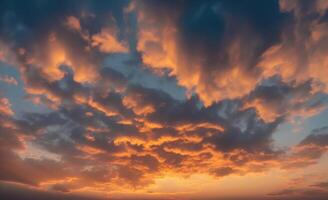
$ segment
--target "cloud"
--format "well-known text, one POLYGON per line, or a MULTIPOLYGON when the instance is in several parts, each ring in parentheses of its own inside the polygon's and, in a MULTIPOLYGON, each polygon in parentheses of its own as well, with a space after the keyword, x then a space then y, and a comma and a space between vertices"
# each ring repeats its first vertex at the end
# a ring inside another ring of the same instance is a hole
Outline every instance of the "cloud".
POLYGON ((0 98, 1 106, 0 105, 0 110, 2 115, 9 115, 9 116, 14 114, 13 110, 11 109, 11 105, 9 100, 6 98, 0 98))
POLYGON ((79 195, 73 195, 69 194, 67 195, 60 193, 56 192, 52 192, 30 188, 26 188, 19 185, 4 183, 2 181, 0 189, 2 196, 3 197, 7 199, 19 200, 20 199, 33 200, 43 199, 56 200, 54 199, 73 200, 77 199, 86 200, 97 199, 101 199, 103 198, 91 197, 87 197, 79 195))
POLYGON ((321 183, 317 183, 310 186, 321 188, 324 189, 328 189, 328 182, 319 182, 321 183))
POLYGON ((67 20, 66 24, 70 29, 78 31, 81 31, 81 25, 79 19, 73 16, 69 16, 68 18, 67 16, 67 20))
POLYGON ((139 28, 138 49, 142 53, 143 62, 151 68, 160 69, 166 68, 170 70, 170 74, 177 77, 179 84, 197 93, 205 104, 209 105, 214 102, 226 98, 234 98, 243 96, 253 89, 260 77, 260 72, 256 67, 258 60, 262 53, 272 45, 279 41, 279 36, 284 18, 284 14, 279 12, 279 4, 275 1, 266 2, 266 11, 264 11, 260 1, 249 4, 241 4, 236 6, 226 1, 220 2, 193 2, 189 4, 181 2, 176 2, 174 6, 179 9, 172 9, 170 4, 160 3, 159 4, 146 2, 137 8, 139 28), (262 21, 258 19, 257 15, 261 15, 262 21), (238 14, 243 12, 243 17, 238 14), (170 16, 165 14, 170 12, 170 16), (239 30, 235 30, 237 26, 239 30), (250 43, 254 45, 246 45, 250 43))
POLYGON ((327 198, 328 193, 325 191, 314 189, 306 188, 303 188, 299 189, 288 189, 282 190, 268 195, 272 196, 276 196, 282 199, 312 199, 310 198, 317 199, 322 199, 327 198))
POLYGON ((324 73, 326 62, 323 56, 327 50, 327 44, 326 25, 322 20, 323 17, 324 19, 325 9, 327 9, 327 4, 322 1, 302 2, 296 2, 280 1, 280 7, 282 11, 287 13, 292 16, 290 23, 293 25, 285 29, 282 34, 282 42, 272 47, 266 52, 263 55, 259 66, 263 67, 265 76, 279 73, 284 81, 292 81, 301 82, 312 78, 313 79, 323 84, 323 88, 320 89, 326 92, 326 84, 327 80, 320 74, 324 73))
POLYGON ((275 76, 267 79, 257 86, 245 99, 245 108, 254 107, 262 118, 266 121, 272 121, 279 117, 284 116, 292 118, 298 116, 305 118, 315 115, 320 112, 327 108, 327 101, 324 93, 316 91, 315 84, 313 80, 309 80, 303 83, 298 84, 294 83, 288 84, 283 82, 280 77, 275 76))
POLYGON ((311 134, 308 136, 302 141, 301 141, 300 145, 315 145, 319 146, 324 147, 328 145, 328 127, 321 127, 323 128, 313 130, 312 134, 311 134))
POLYGON ((128 51, 128 49, 125 44, 122 43, 116 39, 116 31, 108 29, 104 29, 98 34, 96 34, 92 36, 92 46, 94 46, 98 47, 101 52, 108 53, 123 53, 128 51))
POLYGON ((292 148, 291 153, 291 155, 287 158, 282 166, 285 168, 292 168, 290 169, 308 166, 314 164, 316 164, 321 157, 327 152, 327 147, 328 143, 327 138, 327 127, 323 127, 316 129, 312 130, 310 134, 299 143, 299 144, 292 148))
POLYGON ((214 102, 227 98, 235 98, 242 97, 252 91, 263 80, 277 74, 281 76, 284 83, 290 84, 293 80, 298 85, 311 79, 324 85, 316 89, 325 92, 325 79, 320 71, 325 62, 323 57, 326 47, 325 25, 322 21, 325 5, 319 1, 310 2, 307 9, 301 10, 302 2, 287 3, 274 1, 267 2, 265 6, 261 6, 261 1, 247 4, 234 5, 225 1, 213 2, 193 2, 188 4, 181 2, 175 2, 176 9, 171 8, 172 4, 143 2, 135 8, 138 15, 139 28, 137 49, 141 52, 143 62, 149 67, 155 70, 169 70, 169 74, 176 77, 179 84, 196 93, 207 106, 214 102), (305 48, 298 46, 308 44, 305 48), (290 9, 284 7, 290 4, 290 9), (240 13, 244 13, 241 19, 240 13))
MULTIPOLYGON (((266 161, 272 161, 280 154, 273 149, 271 142, 271 135, 280 121, 266 123, 257 117, 255 112, 251 108, 245 111, 238 109, 238 102, 234 102, 237 106, 234 112, 219 117, 218 113, 227 105, 221 104, 206 108, 200 105, 197 97, 181 101, 173 98, 163 91, 131 85, 125 90, 127 96, 132 95, 136 106, 153 106, 154 112, 148 114, 136 112, 125 108, 120 94, 115 94, 114 99, 90 94, 103 108, 114 106, 118 115, 111 116, 102 110, 93 106, 89 103, 83 104, 74 100, 72 96, 80 86, 83 92, 84 86, 80 85, 70 78, 68 84, 77 88, 66 94, 65 89, 55 83, 51 83, 47 89, 61 100, 66 99, 70 104, 61 103, 57 110, 49 113, 26 113, 19 119, 14 121, 17 127, 24 130, 23 134, 34 136, 28 140, 39 145, 45 150, 60 156, 60 162, 52 164, 53 166, 60 165, 63 170, 57 179, 62 179, 72 176, 79 178, 76 184, 80 187, 113 180, 117 180, 116 185, 122 180, 134 187, 152 184, 152 177, 161 174, 164 169, 188 174, 198 171, 219 176, 229 175, 241 170, 245 174, 255 167, 253 161, 262 161, 263 165, 257 167, 266 168, 266 161), (219 170, 217 164, 218 160, 232 167, 243 164, 243 169, 234 170, 230 173, 219 170), (113 166, 109 169, 103 168, 105 166, 113 166), (243 127, 244 122, 247 126, 243 127), (71 169, 67 171, 63 169, 71 169)), ((32 173, 40 166, 42 170, 48 171, 47 160, 33 161, 31 166, 30 161, 18 159, 17 162, 32 173)), ((26 183, 29 179, 33 179, 35 185, 42 184, 53 177, 43 176, 48 178, 40 179, 36 178, 12 179, 16 181, 26 183)), ((22 176, 18 173, 13 170, 13 175, 22 176)))
POLYGON ((0 79, 0 81, 7 83, 7 84, 18 85, 18 84, 17 80, 13 77, 9 76, 1 76, 0 79))
POLYGON ((226 176, 230 174, 232 174, 236 172, 233 168, 227 167, 223 167, 216 169, 212 172, 217 176, 219 177, 222 176, 226 176))

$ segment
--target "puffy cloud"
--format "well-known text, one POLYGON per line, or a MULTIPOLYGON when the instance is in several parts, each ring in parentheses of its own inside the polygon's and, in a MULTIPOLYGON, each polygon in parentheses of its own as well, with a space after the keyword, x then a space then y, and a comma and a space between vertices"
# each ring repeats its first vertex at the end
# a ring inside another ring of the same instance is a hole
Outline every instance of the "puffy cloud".
POLYGON ((236 6, 226 1, 220 2, 193 2, 188 4, 176 1, 175 5, 163 3, 147 2, 136 8, 138 12, 139 31, 138 48, 141 52, 144 63, 156 69, 170 69, 170 74, 177 77, 179 83, 190 90, 194 90, 207 105, 222 99, 240 97, 251 91, 260 79, 260 72, 256 67, 259 58, 264 51, 279 40, 281 25, 284 15, 279 12, 279 4, 275 1, 267 2, 265 8, 260 6, 263 2, 254 2, 250 4, 241 4, 236 6), (239 12, 243 12, 243 16, 239 16, 239 12), (175 10, 170 6, 179 8, 175 10), (261 16, 261 21, 257 16, 261 16))
POLYGON ((303 83, 297 84, 295 83, 287 84, 283 82, 280 77, 275 76, 265 80, 262 84, 258 85, 245 99, 245 108, 251 107, 255 107, 261 118, 267 121, 272 121, 281 116, 292 117, 296 116, 306 118, 315 115, 323 110, 327 108, 327 96, 323 93, 316 90, 316 85, 312 79, 303 83))
POLYGON ((327 68, 325 58, 323 55, 327 53, 327 26, 324 20, 325 11, 328 5, 322 1, 302 2, 303 1, 296 2, 280 1, 280 7, 282 11, 287 13, 292 16, 289 28, 285 28, 282 34, 282 42, 272 47, 263 54, 260 64, 259 64, 263 69, 264 76, 269 76, 278 73, 286 81, 291 81, 302 82, 309 79, 313 79, 323 84, 321 90, 326 91, 326 77, 322 76, 327 68))
MULTIPOLYGON (((256 88, 261 81, 277 74, 282 77, 282 81, 286 84, 298 85, 310 80, 317 84, 313 84, 313 90, 326 91, 325 80, 321 72, 326 68, 324 59, 325 45, 325 31, 324 12, 326 4, 319 1, 312 1, 307 7, 301 2, 290 3, 273 1, 267 2, 265 8, 259 5, 264 2, 254 2, 250 4, 241 4, 237 6, 225 1, 217 2, 194 2, 190 3, 176 2, 174 6, 178 9, 172 9, 173 4, 165 3, 144 2, 134 8, 138 15, 139 28, 137 49, 141 52, 143 62, 155 71, 168 69, 170 75, 176 77, 179 84, 198 94, 207 107, 214 102, 227 98, 243 97, 256 88), (242 19, 238 13, 243 12, 242 19)), ((276 116, 265 116, 263 108, 263 115, 267 120, 276 116)), ((271 115, 277 115, 274 111, 271 115)))

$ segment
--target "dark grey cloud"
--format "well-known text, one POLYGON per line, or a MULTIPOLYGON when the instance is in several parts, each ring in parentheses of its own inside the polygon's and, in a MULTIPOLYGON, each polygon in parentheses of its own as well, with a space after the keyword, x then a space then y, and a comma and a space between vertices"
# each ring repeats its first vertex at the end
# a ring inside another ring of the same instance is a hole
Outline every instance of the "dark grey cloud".
POLYGON ((51 200, 55 200, 59 199, 66 200, 100 200, 105 198, 92 197, 88 197, 77 195, 68 194, 64 194, 59 192, 53 192, 35 189, 33 188, 27 188, 23 186, 19 185, 1 182, 0 185, 0 197, 4 199, 13 200, 45 200, 43 199, 51 200))
POLYGON ((294 147, 295 148, 292 152, 292 153, 284 162, 283 168, 291 169, 295 168, 304 167, 314 164, 318 163, 318 159, 320 158, 327 152, 326 147, 328 145, 327 136, 327 127, 323 127, 321 128, 315 129, 311 131, 308 136, 307 136, 294 147))
POLYGON ((137 165, 146 166, 150 172, 153 171, 157 171, 159 167, 160 163, 157 159, 156 157, 149 155, 140 156, 136 155, 132 155, 131 157, 131 161, 132 165, 137 165))
POLYGON ((328 193, 327 191, 310 188, 306 188, 296 189, 292 188, 290 189, 286 189, 269 194, 269 196, 275 196, 273 199, 315 199, 324 199, 328 197, 328 193))
POLYGON ((240 148, 251 152, 254 151, 273 152, 272 145, 272 135, 276 129, 279 124, 283 121, 283 118, 279 118, 275 121, 270 123, 266 123, 258 117, 253 109, 249 109, 251 110, 247 110, 235 113, 234 117, 229 119, 223 127, 226 129, 222 132, 209 137, 204 139, 207 142, 215 145, 218 150, 224 151, 228 151, 240 148))
POLYGON ((328 145, 328 127, 324 127, 317 129, 313 130, 309 136, 308 136, 300 142, 300 145, 308 145, 312 144, 313 145, 317 145, 321 147, 324 147, 328 145))
POLYGON ((254 67, 259 57, 266 49, 279 41, 285 16, 279 9, 279 2, 274 0, 265 2, 261 1, 243 2, 236 4, 229 1, 210 1, 206 2, 196 1, 190 2, 186 5, 180 21, 181 33, 181 40, 183 48, 187 51, 190 56, 199 56, 200 53, 204 58, 204 67, 211 72, 229 67, 229 55, 217 56, 216 52, 227 52, 227 47, 237 39, 241 39, 241 48, 246 48, 241 50, 241 58, 248 68, 254 67), (256 46, 248 45, 251 41, 256 43, 256 46), (243 30, 241 35, 240 30, 243 30))
POLYGON ((239 170, 236 170, 230 167, 220 167, 222 168, 218 168, 214 170, 213 171, 212 173, 216 176, 218 177, 227 176, 227 175, 235 173, 235 172, 239 170))
POLYGON ((325 182, 321 182, 311 185, 312 187, 316 187, 328 190, 328 183, 326 180, 325 182))
MULTIPOLYGON (((1 2, 1 18, 2 20, 1 25, 3 28, 1 32, 1 36, 8 39, 18 41, 22 40, 25 42, 32 43, 44 37, 46 32, 50 33, 54 28, 62 25, 63 19, 68 16, 72 15, 74 16, 81 15, 82 11, 92 14, 97 13, 96 17, 100 19, 105 17, 109 17, 110 12, 121 25, 123 22, 123 9, 128 3, 128 1, 122 1, 118 2, 114 1, 100 1, 96 3, 87 1, 80 1, 72 0, 60 2, 49 1, 49 0, 44 1, 34 0, 27 2, 13 1, 5 0, 1 2)), ((83 26, 87 26, 91 33, 99 32, 100 30, 108 21, 104 20, 100 20, 90 21, 86 20, 83 24, 83 26)))
POLYGON ((314 80, 310 80, 300 83, 294 83, 296 82, 288 83, 284 82, 280 76, 277 75, 264 80, 250 93, 250 94, 243 98, 244 104, 252 104, 252 102, 257 102, 253 105, 255 108, 259 107, 258 111, 263 119, 268 120, 272 120, 278 117, 283 116, 294 116, 315 113, 319 112, 327 106, 328 101, 327 95, 324 93, 316 91, 316 85, 314 80))

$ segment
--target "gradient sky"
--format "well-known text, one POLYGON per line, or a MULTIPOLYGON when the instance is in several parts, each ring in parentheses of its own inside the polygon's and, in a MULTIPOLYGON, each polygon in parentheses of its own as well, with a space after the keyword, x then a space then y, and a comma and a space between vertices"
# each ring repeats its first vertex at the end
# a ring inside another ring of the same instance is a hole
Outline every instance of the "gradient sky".
POLYGON ((28 0, 0 0, 0 200, 67 200, 144 199, 197 200, 211 199, 232 200, 328 200, 328 0, 277 0, 166 1, 144 1, 28 0))

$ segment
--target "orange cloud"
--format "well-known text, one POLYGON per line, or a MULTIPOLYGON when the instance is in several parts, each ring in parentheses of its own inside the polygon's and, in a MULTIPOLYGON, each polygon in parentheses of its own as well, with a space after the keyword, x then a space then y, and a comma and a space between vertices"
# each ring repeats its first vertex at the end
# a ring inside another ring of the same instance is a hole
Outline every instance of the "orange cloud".
MULTIPOLYGON (((225 98, 238 98, 250 92, 258 82, 257 75, 247 72, 243 59, 243 41, 238 41, 238 37, 234 43, 228 44, 227 51, 229 64, 224 71, 219 68, 225 68, 224 63, 216 63, 215 66, 207 66, 206 62, 206 58, 201 57, 202 49, 199 49, 199 55, 189 55, 180 44, 180 34, 176 22, 180 15, 172 11, 171 16, 154 17, 152 12, 140 6, 137 10, 138 16, 138 24, 139 24, 137 49, 142 53, 142 59, 145 64, 157 73, 161 74, 161 70, 168 69, 171 76, 176 76, 179 84, 185 87, 190 91, 195 91, 207 106, 211 105, 213 102, 221 100, 225 98), (212 67, 218 68, 209 72, 205 70, 212 67)), ((213 52, 219 59, 222 52, 213 52)))
POLYGON ((123 101, 124 106, 128 107, 126 108, 130 108, 138 115, 143 115, 145 116, 149 114, 154 112, 155 110, 154 106, 150 104, 144 103, 143 104, 143 99, 142 95, 136 94, 132 94, 130 95, 124 96, 123 101))
POLYGON ((48 41, 45 42, 46 51, 36 50, 35 55, 31 55, 28 60, 28 64, 32 64, 39 68, 44 74, 49 81, 54 81, 62 79, 65 73, 61 69, 62 65, 65 65, 71 68, 74 72, 74 80, 78 82, 87 82, 92 83, 97 79, 98 75, 95 64, 90 60, 82 55, 88 53, 87 49, 77 51, 73 49, 69 46, 65 46, 63 41, 60 40, 56 34, 51 34, 48 41))
POLYGON ((142 57, 144 63, 151 67, 162 69, 168 68, 172 70, 172 75, 176 74, 178 62, 178 53, 176 45, 176 31, 173 26, 168 24, 158 30, 154 27, 155 21, 142 14, 139 14, 138 19, 141 26, 138 34, 139 36, 137 48, 139 51, 143 52, 142 57))
MULTIPOLYGON (((319 90, 327 92, 327 80, 325 75, 327 60, 325 56, 327 53, 327 25, 324 23, 320 23, 319 18, 308 25, 309 37, 305 36, 301 26, 303 22, 301 17, 303 14, 297 3, 292 2, 280 1, 281 11, 286 11, 295 10, 296 24, 294 35, 287 29, 282 32, 282 41, 277 44, 272 46, 259 55, 259 62, 254 62, 251 71, 248 65, 252 61, 251 59, 254 45, 247 46, 247 34, 257 34, 249 30, 246 24, 244 28, 247 33, 243 35, 237 35, 231 38, 227 35, 226 38, 225 47, 220 51, 210 53, 216 56, 216 60, 207 60, 206 54, 202 56, 206 50, 200 46, 199 49, 186 49, 181 42, 181 31, 178 22, 181 16, 177 11, 171 11, 169 16, 166 15, 159 17, 160 13, 153 12, 150 7, 142 5, 133 6, 138 15, 138 41, 137 48, 142 54, 142 60, 149 67, 155 71, 155 73, 164 69, 168 69, 170 75, 176 77, 180 85, 185 87, 190 91, 196 92, 207 107, 214 102, 227 98, 230 99, 243 97, 253 90, 261 81, 274 75, 278 75, 282 77, 284 82, 289 83, 296 80, 296 83, 301 83, 307 80, 313 79, 325 85, 319 90), (196 52, 190 55, 189 52, 196 52)), ((320 15, 324 14, 326 4, 319 1, 315 4, 314 12, 318 12, 320 15)), ((255 46, 261 43, 260 39, 248 38, 248 40, 252 40, 255 46)), ((227 24, 229 24, 231 19, 227 17, 227 24)), ((268 118, 274 118, 274 113, 268 118)))
POLYGON ((323 1, 319 1, 313 2, 314 4, 313 8, 309 9, 309 13, 305 13, 297 2, 280 1, 280 6, 283 11, 293 11, 295 22, 294 33, 290 33, 287 28, 283 33, 281 43, 274 46, 267 50, 263 55, 261 61, 258 66, 263 70, 262 77, 267 77, 278 74, 287 82, 295 81, 299 83, 311 79, 313 79, 323 84, 320 90, 327 92, 327 86, 328 82, 327 77, 322 74, 328 73, 328 64, 326 56, 328 52, 328 45, 327 40, 328 36, 327 32, 328 28, 327 24, 320 22, 320 18, 313 20, 307 24, 302 19, 310 13, 315 13, 320 16, 324 16, 324 10, 328 9, 328 4, 323 1), (303 32, 306 28, 307 33, 303 32))
POLYGON ((94 47, 98 47, 101 52, 108 53, 123 53, 128 52, 128 48, 127 45, 121 42, 117 39, 117 31, 113 29, 107 28, 103 28, 100 33, 96 34, 91 37, 92 43, 90 44, 94 47))
POLYGON ((1 113, 7 115, 11 116, 12 115, 15 113, 12 111, 10 101, 6 98, 0 98, 0 104, 1 102, 0 109, 1 113))
POLYGON ((79 19, 73 16, 68 16, 70 17, 67 17, 66 25, 73 30, 80 31, 81 31, 81 25, 79 19))

